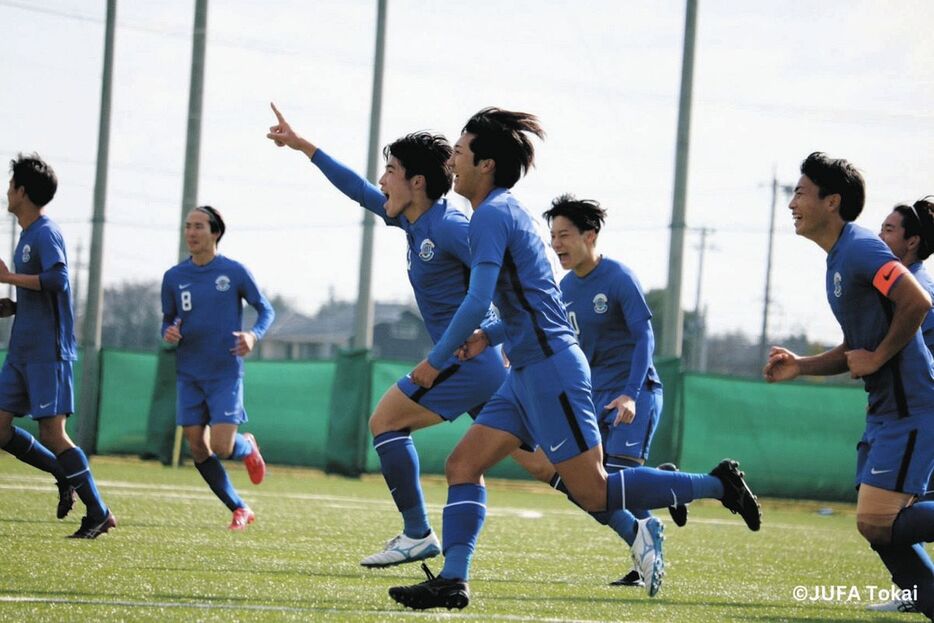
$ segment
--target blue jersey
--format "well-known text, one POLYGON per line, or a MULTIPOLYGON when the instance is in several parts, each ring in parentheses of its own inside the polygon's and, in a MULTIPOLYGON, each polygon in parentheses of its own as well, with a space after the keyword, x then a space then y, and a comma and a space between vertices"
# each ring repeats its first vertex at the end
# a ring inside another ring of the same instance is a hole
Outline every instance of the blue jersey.
MULTIPOLYGON (((923 288, 934 301, 934 280, 925 269, 922 262, 919 261, 911 265, 909 269, 923 288)), ((923 322, 921 328, 923 339, 929 350, 934 354, 934 309, 928 313, 923 322)))
POLYGON ((643 295, 641 287, 634 273, 622 263, 603 257, 587 275, 579 277, 572 270, 562 279, 560 286, 564 305, 581 347, 590 365, 593 391, 626 389, 627 394, 634 399, 647 380, 659 384, 659 378, 652 364, 651 356, 633 373, 634 351, 638 340, 647 339, 654 342, 649 321, 652 315, 643 295), (637 324, 647 324, 648 335, 634 334, 632 327, 637 324))
POLYGON ((162 286, 163 334, 170 324, 180 320, 179 330, 182 336, 177 349, 177 370, 180 377, 199 381, 241 377, 243 373, 243 359, 230 353, 236 342, 233 332, 242 330, 242 313, 244 300, 258 311, 258 319, 252 330, 258 339, 262 337, 274 318, 274 311, 267 299, 260 293, 252 275, 242 264, 218 254, 212 261, 202 267, 194 264, 190 258, 168 270, 164 275, 162 286))
MULTIPOLYGON (((883 241, 875 234, 852 223, 847 223, 827 257, 826 290, 831 308, 843 331, 846 348, 874 351, 888 332, 894 305, 885 295, 896 279, 891 279, 901 265, 883 241)), ((934 412, 934 363, 919 330, 903 349, 876 372, 863 378, 868 397, 867 414, 872 415, 906 417, 913 414, 934 412)))
POLYGON ((388 198, 376 187, 319 149, 311 160, 341 192, 381 218, 386 224, 403 229, 407 238, 407 273, 419 309, 432 342, 437 342, 465 297, 469 283, 470 252, 467 244, 469 221, 466 215, 448 204, 447 199, 439 199, 413 223, 403 215, 393 218, 387 215, 384 206, 388 198))
POLYGON ((504 188, 495 188, 478 206, 470 222, 470 241, 472 268, 484 262, 500 267, 493 302, 501 317, 505 334, 504 350, 513 366, 520 367, 544 359, 577 342, 561 301, 551 264, 548 258, 546 244, 533 218, 512 194, 504 188))
POLYGON ((7 357, 14 362, 45 363, 76 360, 76 342, 74 334, 74 322, 65 246, 60 229, 51 219, 43 215, 23 230, 14 254, 14 273, 40 276, 41 291, 22 287, 16 287, 17 304, 7 357))

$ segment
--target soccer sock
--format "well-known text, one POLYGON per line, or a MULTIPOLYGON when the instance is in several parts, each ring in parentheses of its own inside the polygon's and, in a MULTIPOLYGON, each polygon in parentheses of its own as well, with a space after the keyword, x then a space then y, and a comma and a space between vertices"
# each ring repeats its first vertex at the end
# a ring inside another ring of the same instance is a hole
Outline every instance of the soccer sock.
POLYGON ((692 475, 679 472, 672 472, 643 467, 624 470, 608 475, 607 486, 607 511, 613 511, 623 508, 640 510, 658 508, 691 502, 694 498, 694 490, 692 486, 692 475))
MULTIPOLYGON (((592 517, 602 525, 606 525, 613 529, 630 547, 634 541, 637 531, 636 511, 631 512, 625 509, 619 509, 613 512, 608 511, 588 512, 592 517)), ((558 474, 555 474, 550 481, 550 485, 567 496, 569 500, 579 506, 569 492, 565 484, 558 474)), ((640 510, 639 512, 649 516, 649 512, 640 510)))
MULTIPOLYGON (((624 469, 637 468, 643 465, 632 459, 624 458, 613 456, 607 456, 606 465, 606 471, 609 473, 614 473, 624 469)), ((638 520, 645 519, 651 516, 650 510, 645 509, 628 509, 634 518, 638 520)), ((633 522, 631 529, 634 538, 636 530, 636 526, 633 522)), ((624 520, 628 523, 628 519, 624 520)))
POLYGON ((48 472, 54 476, 57 482, 62 483, 67 481, 66 474, 59 464, 54 454, 38 441, 28 432, 13 425, 11 439, 2 449, 10 453, 20 460, 43 471, 48 472))
POLYGON ((871 545, 892 575, 892 581, 902 589, 912 589, 917 586, 917 606, 925 614, 929 616, 934 612, 934 565, 921 544, 917 543, 911 546, 905 545, 871 545))
POLYGON ((443 510, 443 541, 444 565, 439 575, 447 579, 459 579, 466 582, 469 578, 469 572, 471 561, 478 537, 484 523, 486 512, 486 491, 483 485, 469 483, 449 486, 447 503, 443 510))
MULTIPOLYGON (((708 498, 715 499, 722 499, 724 495, 724 490, 722 481, 718 478, 709 474, 685 474, 690 477, 693 494, 694 499, 708 498)), ((680 501, 683 505, 691 500, 680 501)))
POLYGON ((920 502, 901 510, 892 525, 892 545, 908 545, 921 542, 934 542, 934 502, 920 502))
POLYGON ((245 438, 241 433, 236 433, 234 440, 234 444, 232 452, 229 458, 232 460, 243 460, 253 452, 253 446, 245 438))
POLYGON ((403 517, 405 535, 411 538, 423 538, 431 531, 419 478, 419 459, 410 435, 408 431, 391 431, 377 435, 373 441, 374 447, 380 459, 381 471, 396 505, 403 517))
POLYGON ((212 454, 209 458, 200 463, 195 463, 195 466, 216 496, 232 511, 247 507, 243 500, 239 497, 230 480, 227 473, 216 454, 212 454))
POLYGON ((58 455, 57 460, 65 474, 68 482, 72 486, 87 509, 87 516, 96 519, 105 517, 108 511, 98 491, 86 455, 80 447, 73 447, 58 455))

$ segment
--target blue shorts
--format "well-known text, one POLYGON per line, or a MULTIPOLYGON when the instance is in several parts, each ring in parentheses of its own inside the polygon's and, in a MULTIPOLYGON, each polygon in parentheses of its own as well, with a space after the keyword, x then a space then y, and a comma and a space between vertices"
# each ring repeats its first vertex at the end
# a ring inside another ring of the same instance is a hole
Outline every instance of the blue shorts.
POLYGON ((477 416, 476 423, 512 434, 530 448, 541 446, 548 459, 554 464, 569 460, 600 444, 600 436, 591 398, 590 373, 588 364, 580 348, 575 344, 541 361, 511 370, 505 382, 477 416))
POLYGON ((465 412, 475 415, 503 383, 507 375, 500 347, 487 348, 476 357, 465 361, 452 357, 446 362, 432 387, 427 389, 413 383, 409 376, 402 377, 395 385, 410 399, 448 421, 452 421, 465 412))
POLYGON ((663 396, 662 385, 655 383, 647 383, 640 392, 635 404, 636 416, 630 424, 621 423, 617 426, 612 425, 619 410, 615 409, 606 410, 605 406, 623 393, 622 389, 594 391, 594 405, 599 415, 599 426, 607 462, 611 461, 611 457, 626 457, 647 460, 652 440, 658 425, 663 405, 663 396))
POLYGON ((35 420, 60 415, 71 415, 74 411, 73 378, 72 361, 64 361, 45 363, 13 363, 8 357, 0 371, 0 409, 19 417, 28 414, 35 420))
POLYGON ((241 376, 230 379, 218 379, 203 381, 179 378, 177 382, 177 425, 186 426, 224 424, 242 424, 248 420, 243 404, 243 385, 241 376))
POLYGON ((868 418, 865 432, 857 447, 857 462, 856 483, 869 485, 891 491, 921 495, 925 492, 934 466, 934 413, 903 418, 872 416, 868 418))

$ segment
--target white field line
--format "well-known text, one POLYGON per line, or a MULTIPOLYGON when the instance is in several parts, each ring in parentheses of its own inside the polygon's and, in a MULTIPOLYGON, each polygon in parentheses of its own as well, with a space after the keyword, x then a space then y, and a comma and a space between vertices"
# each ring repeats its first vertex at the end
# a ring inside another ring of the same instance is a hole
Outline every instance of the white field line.
POLYGON ((202 603, 177 601, 139 601, 92 599, 74 599, 25 596, 0 596, 0 603, 45 604, 142 608, 177 608, 182 609, 277 612, 342 615, 355 617, 376 616, 383 618, 415 618, 506 621, 541 623, 602 623, 598 620, 570 619, 561 619, 513 615, 499 615, 490 613, 476 614, 465 612, 452 613, 420 612, 405 610, 369 610, 261 605, 202 603))
MULTIPOLYGON (((108 496, 148 497, 154 492, 158 492, 160 497, 166 499, 184 499, 213 500, 214 496, 205 487, 146 484, 122 481, 97 481, 98 487, 105 490, 108 496)), ((349 496, 341 496, 306 493, 266 492, 250 490, 249 498, 270 498, 316 502, 328 508, 347 509, 357 509, 376 506, 394 510, 392 500, 378 500, 349 496)), ((54 490, 54 484, 45 476, 22 475, 16 476, 0 475, 0 490, 45 492, 54 490)), ((516 517, 528 519, 540 519, 547 515, 579 516, 582 511, 573 506, 563 509, 551 509, 544 511, 527 508, 493 506, 487 508, 487 515, 516 517)), ((729 519, 693 518, 688 523, 707 525, 720 525, 745 528, 744 524, 738 517, 729 519)), ((828 529, 820 527, 767 522, 767 517, 764 525, 769 529, 806 530, 810 531, 828 529)), ((439 513, 444 507, 440 504, 427 504, 428 509, 439 513)))

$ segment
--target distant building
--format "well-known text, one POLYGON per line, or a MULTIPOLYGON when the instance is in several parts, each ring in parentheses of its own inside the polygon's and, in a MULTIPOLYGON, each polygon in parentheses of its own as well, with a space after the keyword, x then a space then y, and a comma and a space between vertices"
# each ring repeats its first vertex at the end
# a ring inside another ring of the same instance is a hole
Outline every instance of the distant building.
MULTIPOLYGON (((354 327, 354 303, 333 300, 325 304, 313 317, 292 311, 285 311, 277 316, 271 328, 255 349, 255 357, 261 359, 295 360, 304 359, 328 359, 334 357, 340 349, 350 348, 354 327)), ((433 344, 415 305, 376 302, 374 312, 374 332, 373 357, 405 361, 419 361, 425 357, 433 344)), ((252 308, 246 307, 244 311, 244 327, 250 327, 255 317, 252 308)))

